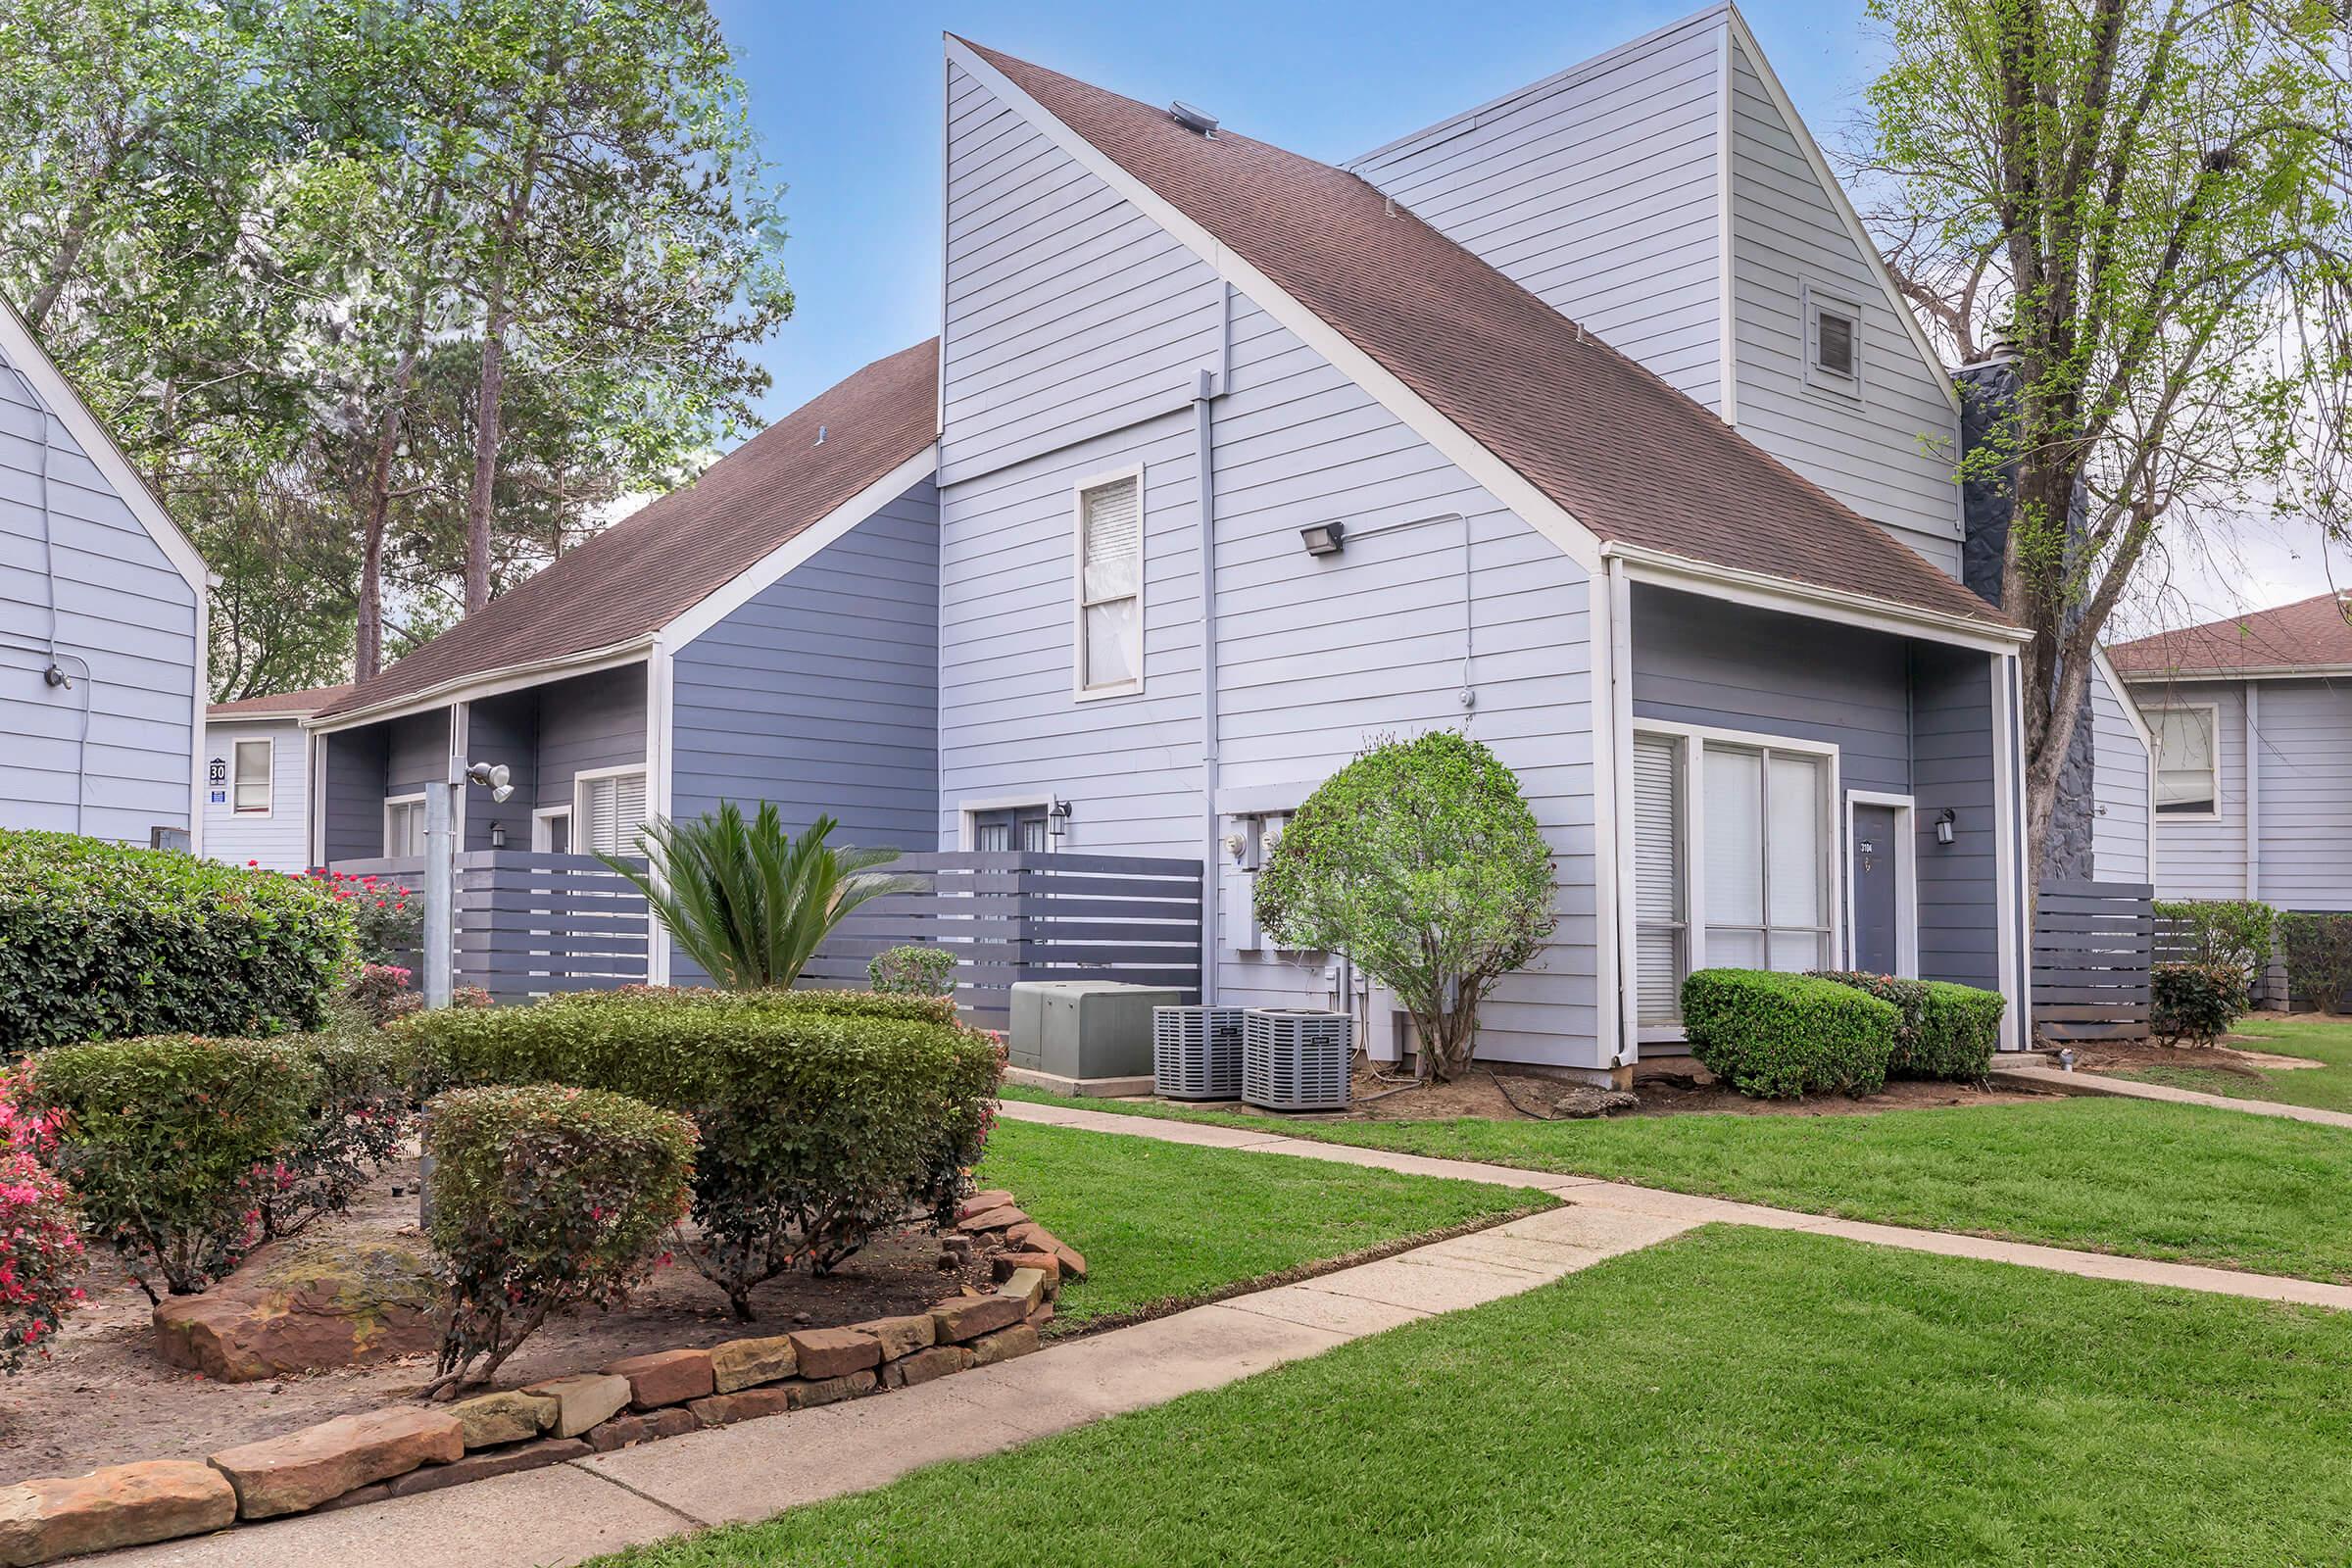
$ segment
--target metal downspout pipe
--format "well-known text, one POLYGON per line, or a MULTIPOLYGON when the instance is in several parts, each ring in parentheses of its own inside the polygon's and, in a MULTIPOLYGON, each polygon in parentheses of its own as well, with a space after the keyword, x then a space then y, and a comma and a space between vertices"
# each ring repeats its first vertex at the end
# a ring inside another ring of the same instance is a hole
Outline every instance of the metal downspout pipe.
POLYGON ((1202 905, 1200 934, 1200 999, 1203 1005, 1216 1005, 1218 989, 1220 865, 1218 860, 1219 713, 1218 633, 1215 571, 1213 451, 1213 400, 1220 389, 1220 375, 1205 368, 1198 371, 1194 398, 1200 587, 1203 814, 1202 905))

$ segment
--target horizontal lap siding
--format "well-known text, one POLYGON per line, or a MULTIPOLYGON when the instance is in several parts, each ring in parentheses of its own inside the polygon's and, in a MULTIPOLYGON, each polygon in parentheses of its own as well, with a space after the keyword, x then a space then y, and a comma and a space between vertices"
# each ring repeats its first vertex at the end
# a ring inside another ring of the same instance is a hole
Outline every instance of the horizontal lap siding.
POLYGON ((307 826, 309 795, 305 737, 297 719, 236 723, 217 720, 207 723, 203 756, 206 763, 218 759, 226 768, 222 802, 214 804, 208 787, 203 808, 206 816, 205 851, 207 858, 239 865, 255 859, 263 869, 298 872, 310 863, 307 826), (241 813, 234 809, 235 742, 265 738, 272 742, 270 809, 265 814, 241 813))
POLYGON ((1800 131, 1782 117, 1745 52, 1733 45, 1733 271, 1736 319, 1737 421, 1741 433, 1956 577, 1959 569, 1959 501, 1954 475, 1959 428, 1941 367, 1925 363, 1867 257, 1848 231, 1798 142, 1800 131), (1858 401, 1806 387, 1804 291, 1807 281, 1855 305, 1862 311, 1863 395, 1858 401))
POLYGON ((382 804, 386 791, 386 739, 383 725, 373 725, 320 736, 322 784, 319 860, 327 862, 381 857, 384 848, 382 804))
POLYGON ((565 807, 573 804, 575 775, 583 770, 643 764, 647 760, 646 666, 635 663, 574 677, 537 688, 537 804, 542 808, 565 807))
MULTIPOLYGON (((1069 801, 1068 851, 1200 858, 1202 850, 1201 661, 1197 438, 1190 399, 1197 370, 1216 366, 1224 309, 1214 275, 1142 217, 956 75, 951 79, 949 267, 941 487, 940 697, 941 844, 957 844, 965 802, 1047 796, 1069 801), (1137 463, 1144 466, 1145 693, 1084 704, 1072 698, 1073 481, 1137 463)), ((1507 980, 1489 1007, 1482 1051, 1494 1056, 1590 1065, 1594 1059, 1592 759, 1586 583, 1575 566, 1272 318, 1237 296, 1231 310, 1232 375, 1214 410, 1222 786, 1301 796, 1374 736, 1461 723, 1462 524, 1448 521, 1362 539, 1329 562, 1304 557, 1297 530, 1335 517, 1356 530, 1459 512, 1471 517, 1478 701, 1469 727, 1519 769, 1560 861, 1563 918, 1555 944, 1531 971, 1507 980)), ((1219 973, 1229 1001, 1324 1004, 1323 964, 1227 954, 1219 973)))
POLYGON ((1920 644, 1912 652, 1914 783, 1921 976, 1990 989, 1998 989, 1997 842, 1992 729, 1992 661, 1983 654, 1920 644), (1954 813, 1952 845, 1937 843, 1934 824, 1946 808, 1954 813))
POLYGON ((2260 682, 2257 714, 2261 898, 2280 908, 2307 910, 2352 910, 2352 689, 2333 680, 2260 682))
POLYGON ((2130 721, 2123 704, 2129 700, 2111 689, 2102 671, 2094 664, 2091 680, 2091 709, 2095 808, 2093 823, 2093 875, 2105 882, 2143 882, 2150 878, 2148 825, 2150 779, 2148 751, 2130 721))
POLYGON ((5 361, 0 359, 0 827, 61 830, 144 843, 153 827, 191 827, 193 761, 200 740, 195 720, 197 597, 123 499, 57 422, 43 414, 5 361), (74 685, 52 688, 43 679, 53 644, 74 685), (43 449, 48 478, 44 544, 43 449))
POLYGON ((2156 864, 2154 881, 2159 899, 2241 899, 2249 896, 2246 857, 2246 764, 2243 682, 2172 683, 2160 682, 2134 687, 2150 729, 2159 728, 2159 710, 2170 706, 2215 706, 2219 760, 2218 820, 2184 819, 2177 814, 2159 813, 2156 820, 2156 864))
POLYGON ((715 808, 720 800, 775 803, 787 825, 797 831, 823 813, 841 822, 837 842, 918 851, 932 847, 937 822, 938 506, 928 479, 894 500, 671 655, 672 814, 687 818, 715 808))
POLYGON ((463 850, 490 851, 494 826, 504 825, 507 846, 521 852, 531 847, 531 804, 537 799, 538 691, 526 690, 469 703, 465 743, 468 762, 507 766, 514 795, 505 805, 492 802, 487 791, 470 788, 462 793, 465 835, 463 850))
POLYGON ((1359 159, 1348 167, 1449 237, 1709 408, 1720 408, 1719 231, 1716 148, 1718 49, 1723 20, 1714 14, 1677 25, 1359 159))

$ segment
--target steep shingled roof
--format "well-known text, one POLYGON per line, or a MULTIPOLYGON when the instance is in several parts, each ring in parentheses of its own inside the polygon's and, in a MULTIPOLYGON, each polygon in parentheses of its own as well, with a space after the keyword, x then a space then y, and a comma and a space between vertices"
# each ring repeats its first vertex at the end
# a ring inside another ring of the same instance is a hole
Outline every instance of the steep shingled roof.
POLYGON ((650 636, 745 572, 774 550, 928 447, 936 437, 938 340, 933 339, 867 366, 742 445, 690 484, 660 498, 573 550, 356 689, 321 714, 327 718, 362 712, 475 676, 626 644, 650 636))
POLYGON ((1211 139, 1180 126, 1167 113, 976 44, 958 40, 1096 149, 1290 294, 1603 540, 2000 626, 2008 619, 1894 538, 1740 436, 1711 412, 1590 333, 1353 174, 1222 128, 1211 139))
POLYGON ((2294 603, 2112 646, 2106 651, 2118 673, 2130 680, 2196 674, 2320 668, 2352 668, 2352 623, 2347 623, 2344 602, 2331 591, 2294 603))

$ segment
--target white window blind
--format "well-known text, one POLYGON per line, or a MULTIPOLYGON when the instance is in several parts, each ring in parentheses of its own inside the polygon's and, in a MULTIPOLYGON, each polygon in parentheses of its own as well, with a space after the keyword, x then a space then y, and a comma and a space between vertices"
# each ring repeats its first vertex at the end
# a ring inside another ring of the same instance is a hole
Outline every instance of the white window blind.
POLYGON ((2218 810, 2218 760, 2213 708, 2163 710, 2156 714, 2157 767, 2157 811, 2168 814, 2211 814, 2218 810))
POLYGON ((1642 734, 1635 736, 1633 754, 1636 881, 1636 971, 1638 1015, 1640 1023, 1669 1023, 1679 1017, 1679 988, 1686 971, 1687 928, 1683 905, 1684 824, 1681 741, 1669 736, 1642 734))
POLYGON ((1082 690, 1106 690, 1141 685, 1143 662, 1142 630, 1142 518, 1140 478, 1130 475, 1085 489, 1079 498, 1079 685, 1082 690))
POLYGON ((267 813, 271 808, 271 774, 273 759, 273 743, 265 738, 236 741, 233 754, 233 809, 237 812, 267 813))
POLYGON ((384 855, 389 858, 421 856, 425 849, 425 808, 422 800, 387 802, 384 855))
POLYGON ((580 837, 583 852, 621 855, 636 853, 636 837, 647 816, 647 776, 642 770, 581 780, 578 787, 587 823, 580 837))
POLYGON ((1793 971, 1819 966, 1829 960, 1831 837, 1828 829, 1827 767, 1812 755, 1712 745, 1704 747, 1705 960, 1708 967, 1747 967, 1793 971))

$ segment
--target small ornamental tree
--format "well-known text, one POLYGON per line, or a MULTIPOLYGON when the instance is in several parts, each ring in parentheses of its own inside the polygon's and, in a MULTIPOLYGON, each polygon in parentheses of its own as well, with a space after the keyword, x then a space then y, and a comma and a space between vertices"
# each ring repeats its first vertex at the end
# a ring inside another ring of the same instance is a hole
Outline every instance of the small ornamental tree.
POLYGON ((1449 1082, 1468 1068, 1475 1052, 1477 1007, 1499 978, 1532 960, 1555 925, 1552 857, 1513 773, 1487 747, 1454 731, 1434 731, 1412 740, 1378 740, 1310 795, 1276 842, 1256 881, 1259 921, 1287 947, 1340 953, 1398 996, 1418 1031, 1420 1073, 1449 1082))

